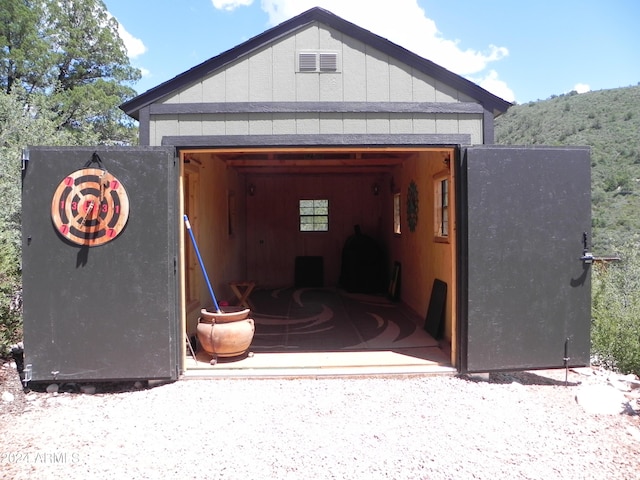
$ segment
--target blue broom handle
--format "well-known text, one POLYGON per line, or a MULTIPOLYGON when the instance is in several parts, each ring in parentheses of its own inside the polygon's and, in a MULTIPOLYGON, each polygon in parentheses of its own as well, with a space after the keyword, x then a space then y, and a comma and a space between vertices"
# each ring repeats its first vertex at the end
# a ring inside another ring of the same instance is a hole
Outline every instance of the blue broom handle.
POLYGON ((213 300, 215 309, 217 313, 221 312, 213 290, 207 274, 205 266, 200 254, 194 235, 192 231, 190 223, 187 215, 185 213, 184 217, 184 221, 194 247, 194 249, 201 267, 205 280, 211 296, 213 300))

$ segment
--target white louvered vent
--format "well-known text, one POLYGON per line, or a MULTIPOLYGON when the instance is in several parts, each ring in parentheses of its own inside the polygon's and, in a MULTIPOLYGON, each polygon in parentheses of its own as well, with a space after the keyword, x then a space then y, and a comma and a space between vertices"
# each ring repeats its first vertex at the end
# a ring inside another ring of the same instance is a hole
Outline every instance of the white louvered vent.
POLYGON ((320 71, 337 71, 337 53, 333 52, 329 53, 319 53, 319 65, 320 71))
POLYGON ((338 56, 337 52, 302 51, 298 53, 298 72, 339 72, 338 56))
POLYGON ((304 72, 313 72, 317 71, 317 54, 314 52, 300 52, 298 57, 299 61, 299 71, 304 72))

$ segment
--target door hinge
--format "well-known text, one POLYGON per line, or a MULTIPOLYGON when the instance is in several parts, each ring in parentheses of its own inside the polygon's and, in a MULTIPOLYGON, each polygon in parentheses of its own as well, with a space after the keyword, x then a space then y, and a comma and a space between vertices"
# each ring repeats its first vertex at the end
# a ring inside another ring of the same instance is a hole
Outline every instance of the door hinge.
POLYGON ((21 162, 21 170, 24 171, 27 169, 27 165, 30 159, 30 152, 28 148, 24 148, 26 149, 22 149, 21 162))

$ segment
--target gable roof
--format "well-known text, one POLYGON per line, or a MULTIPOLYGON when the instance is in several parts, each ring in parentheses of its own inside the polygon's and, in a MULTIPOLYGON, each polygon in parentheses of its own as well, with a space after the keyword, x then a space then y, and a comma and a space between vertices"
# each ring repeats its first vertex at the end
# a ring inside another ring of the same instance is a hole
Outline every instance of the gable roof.
POLYGON ((354 38, 463 93, 476 100, 495 115, 505 112, 512 104, 491 93, 474 83, 386 39, 343 19, 324 9, 315 7, 272 28, 192 68, 120 105, 121 109, 132 118, 139 119, 140 110, 166 96, 195 82, 204 77, 209 75, 253 51, 257 50, 272 42, 312 23, 317 22, 324 24, 337 31, 354 38))

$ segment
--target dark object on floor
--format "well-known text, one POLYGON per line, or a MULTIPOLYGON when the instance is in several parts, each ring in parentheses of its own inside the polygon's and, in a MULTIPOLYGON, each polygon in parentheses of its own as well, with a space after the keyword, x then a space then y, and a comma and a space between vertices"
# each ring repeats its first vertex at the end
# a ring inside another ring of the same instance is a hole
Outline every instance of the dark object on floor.
POLYGON ((374 239, 361 233, 359 225, 354 226, 355 234, 347 239, 343 248, 341 271, 339 283, 342 288, 351 293, 365 293, 372 294, 385 292, 387 285, 387 274, 385 264, 385 252, 374 239))
POLYGON ((324 287, 323 257, 319 256, 300 256, 295 258, 295 287, 300 288, 324 287))
POLYGON ((439 339, 442 337, 443 333, 445 310, 445 305, 447 290, 447 283, 435 278, 432 290, 424 328, 434 339, 439 339))
POLYGON ((401 277, 401 262, 395 261, 389 284, 388 293, 388 298, 393 301, 397 301, 400 299, 401 277))

